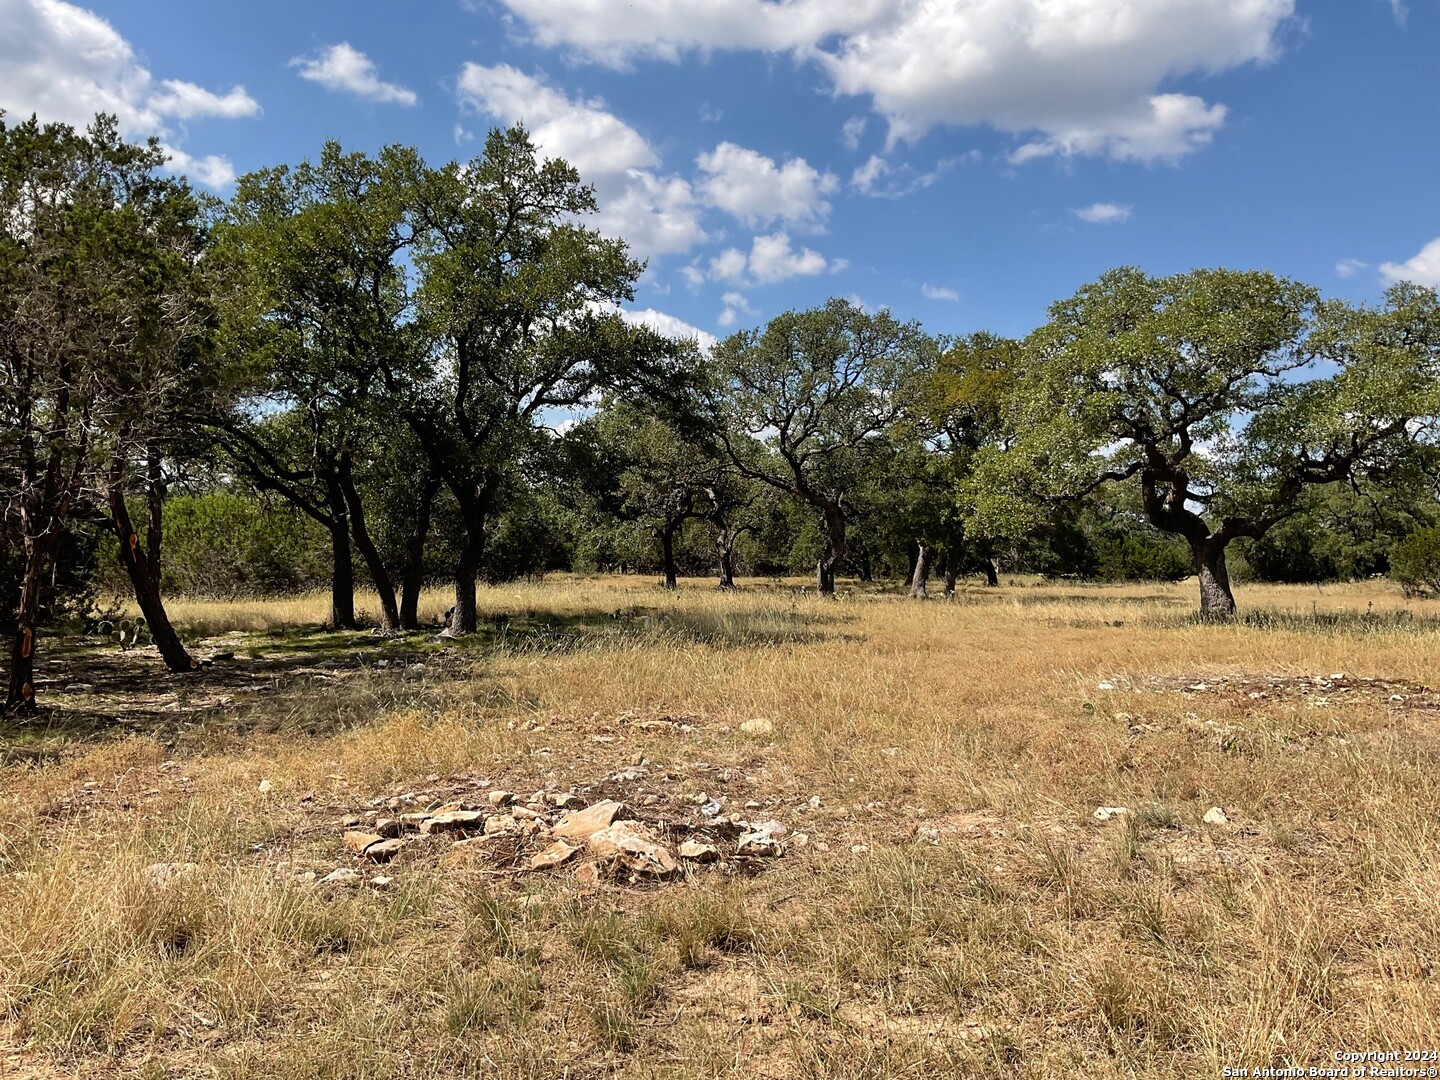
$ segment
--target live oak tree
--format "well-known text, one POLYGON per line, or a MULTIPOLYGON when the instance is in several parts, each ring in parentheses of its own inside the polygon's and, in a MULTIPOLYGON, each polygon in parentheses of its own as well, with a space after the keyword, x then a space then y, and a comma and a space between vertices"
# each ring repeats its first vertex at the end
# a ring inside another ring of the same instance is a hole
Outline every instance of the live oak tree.
POLYGON ((902 323, 885 311, 870 313, 844 299, 833 299, 820 309, 780 314, 760 330, 741 331, 719 343, 714 349, 707 409, 714 432, 741 473, 818 509, 824 523, 825 543, 816 568, 817 588, 822 595, 834 595, 836 570, 846 554, 848 517, 845 502, 863 462, 882 446, 891 428, 904 415, 911 379, 929 360, 935 345, 915 323, 902 323))
POLYGON ((984 452, 977 474, 975 517, 998 528, 1014 530, 1039 521, 1054 500, 1080 497, 1106 483, 1138 484, 1145 515, 1155 527, 1185 539, 1198 577, 1202 615, 1226 617, 1236 610, 1224 555, 1234 539, 1258 538, 1296 512, 1306 489, 1330 483, 1379 484, 1401 469, 1427 437, 1436 410, 1434 377, 1440 331, 1434 291, 1405 287, 1391 290, 1382 309, 1357 309, 1338 302, 1322 302, 1313 288, 1265 273, 1210 270, 1159 278, 1129 268, 1112 271, 1052 308, 1050 321, 1027 339, 1017 385, 1006 401, 1009 444, 984 452))
POLYGON ((550 425, 559 413, 593 401, 601 392, 666 394, 684 382, 675 344, 646 329, 624 322, 617 305, 630 299, 643 266, 630 258, 624 241, 605 238, 582 222, 597 209, 593 191, 564 160, 542 160, 523 127, 490 131, 482 155, 468 164, 418 170, 414 185, 419 318, 430 345, 425 369, 392 372, 391 392, 404 401, 408 422, 436 471, 455 498, 465 537, 454 572, 455 599, 449 632, 468 633, 476 628, 476 582, 485 554, 486 536, 507 490, 522 470, 543 471, 543 458, 551 450, 550 425))
MULTIPOLYGON (((73 515, 96 515, 108 498, 142 608, 158 602, 158 569, 146 565, 154 550, 142 551, 113 493, 156 400, 186 376, 192 344, 206 329, 191 304, 190 277, 200 244, 199 207, 183 182, 159 174, 165 159, 157 144, 131 145, 120 138, 114 118, 99 117, 84 133, 62 124, 0 123, 0 454, 5 514, 22 547, 24 562, 6 699, 8 708, 34 708, 34 656, 41 598, 73 515)), ((159 642, 171 667, 187 670, 190 659, 161 616, 159 642)))
MULTIPOLYGON (((225 414, 208 418, 234 462, 256 486, 283 497, 325 529, 331 540, 333 561, 331 625, 344 628, 355 624, 352 546, 359 551, 380 600, 382 627, 395 630, 402 623, 390 572, 369 534, 359 474, 383 448, 386 427, 405 423, 390 406, 381 373, 405 368, 417 347, 410 284, 402 257, 411 244, 410 185, 418 167, 414 150, 388 146, 375 157, 345 151, 335 142, 325 144, 318 161, 265 169, 242 177, 217 233, 216 259, 226 270, 225 342, 238 383, 235 405, 225 414)), ((416 528, 423 536, 428 522, 422 518, 416 528)))

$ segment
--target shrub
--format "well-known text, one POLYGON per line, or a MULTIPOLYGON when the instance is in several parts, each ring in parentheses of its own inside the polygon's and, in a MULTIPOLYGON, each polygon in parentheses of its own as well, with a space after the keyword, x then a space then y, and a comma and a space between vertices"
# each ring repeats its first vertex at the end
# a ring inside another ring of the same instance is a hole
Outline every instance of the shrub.
POLYGON ((1390 552, 1391 578, 1401 586, 1407 596, 1440 594, 1440 526, 1419 529, 1392 546, 1390 552))

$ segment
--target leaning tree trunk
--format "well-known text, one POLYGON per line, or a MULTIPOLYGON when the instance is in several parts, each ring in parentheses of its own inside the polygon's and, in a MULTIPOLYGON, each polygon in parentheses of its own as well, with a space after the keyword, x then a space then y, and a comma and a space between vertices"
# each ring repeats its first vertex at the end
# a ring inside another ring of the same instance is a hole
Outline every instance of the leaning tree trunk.
POLYGON ((379 598, 382 630, 397 631, 401 624, 395 592, 390 575, 368 531, 361 498, 354 480, 351 453, 348 449, 341 454, 338 469, 338 483, 343 495, 348 513, 350 531, 356 547, 360 552, 379 598))
POLYGON ((1200 613, 1203 618, 1228 619, 1235 615, 1236 607, 1228 575, 1225 556, 1225 545, 1208 540, 1192 544, 1192 554, 1199 584, 1200 596, 1200 613))
POLYGON ((174 673, 190 672, 198 667, 170 622, 164 605, 160 587, 164 490, 158 452, 149 454, 147 483, 148 524, 146 541, 143 549, 129 514, 124 491, 125 461, 118 456, 112 464, 107 492, 112 525, 119 541, 119 559, 131 582, 136 601, 144 617, 152 639, 168 669, 174 673))
POLYGON ((440 489, 441 481, 438 477, 427 477, 420 490, 420 500, 413 529, 406 544, 405 563, 401 576, 401 594, 399 610, 399 626, 405 630, 419 630, 418 604, 424 581, 424 553, 432 516, 433 499, 440 489))
POLYGON ((674 527, 668 525, 658 530, 661 547, 664 581, 664 588, 671 590, 678 589, 678 571, 674 556, 674 527))
POLYGON ((34 710, 36 706, 33 680, 36 628, 43 582, 53 556, 55 542, 53 534, 27 545, 25 567, 17 613, 16 632, 12 643, 10 672, 6 703, 7 710, 26 712, 34 710))
POLYGON ((826 543, 817 565, 817 589, 821 596, 834 596, 836 571, 846 552, 846 522, 844 514, 837 503, 826 503, 822 508, 826 530, 826 543))
POLYGON ((928 598, 928 580, 931 571, 930 562, 930 551, 928 545, 920 541, 917 545, 915 564, 910 582, 910 589, 909 594, 911 598, 924 600, 928 598))

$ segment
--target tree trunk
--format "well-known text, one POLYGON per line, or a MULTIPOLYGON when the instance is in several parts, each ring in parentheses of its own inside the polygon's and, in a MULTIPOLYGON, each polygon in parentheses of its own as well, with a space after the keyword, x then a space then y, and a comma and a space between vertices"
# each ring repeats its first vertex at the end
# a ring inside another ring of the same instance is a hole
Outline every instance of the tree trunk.
POLYGON ((340 455, 337 482, 344 499, 352 537, 363 559, 379 598, 381 613, 381 628, 387 631, 399 630, 401 624, 394 587, 389 573, 368 531, 361 498, 354 481, 351 451, 347 449, 340 455))
POLYGON ((119 559, 131 582, 136 601, 144 617, 153 641, 168 669, 175 674, 189 672, 198 667, 168 619, 160 589, 163 525, 164 483, 158 451, 152 450, 147 459, 147 486, 148 522, 146 542, 143 550, 128 512, 124 488, 125 461, 118 456, 112 464, 107 492, 112 524, 119 541, 119 559))
POLYGON ((664 588, 672 590, 678 588, 678 573, 674 558, 673 543, 675 528, 667 525, 659 530, 664 578, 664 588))
POLYGON ((986 578, 986 587, 998 587, 1000 583, 999 578, 999 561, 998 557, 992 556, 986 556, 983 560, 983 567, 986 578))
POLYGON ((399 624, 402 630, 418 630, 418 602, 424 581, 424 553, 431 521, 433 501, 441 485, 439 477, 427 477, 420 490, 420 500, 413 529, 406 545, 406 561, 402 573, 399 624))
POLYGON ((843 559, 846 551, 846 519, 839 505, 835 503, 827 503, 822 508, 826 530, 826 544, 817 565, 817 589, 821 596, 834 596, 836 570, 843 559))
POLYGON ((354 574, 351 539, 344 513, 330 520, 329 529, 332 548, 332 596, 330 624, 333 629, 353 629, 356 625, 354 606, 354 574))
POLYGON ((1235 615, 1236 607, 1229 580, 1225 557, 1225 545, 1208 541, 1192 544, 1192 552, 1200 590, 1200 610, 1202 618, 1229 619, 1235 615))
POLYGON ((718 554, 718 569, 719 579, 717 588, 721 590, 735 589, 734 574, 734 549, 736 537, 730 534, 728 530, 723 528, 719 530, 717 542, 718 554))
POLYGON ((36 627, 43 582, 53 555, 54 537, 48 537, 28 544, 21 593, 17 611, 16 633, 12 643, 10 675, 6 701, 6 709, 22 712, 33 711, 36 707, 33 679, 36 627))
POLYGON ((920 541, 917 545, 916 559, 910 583, 910 598, 923 600, 928 598, 928 579, 930 575, 930 551, 928 545, 920 541))

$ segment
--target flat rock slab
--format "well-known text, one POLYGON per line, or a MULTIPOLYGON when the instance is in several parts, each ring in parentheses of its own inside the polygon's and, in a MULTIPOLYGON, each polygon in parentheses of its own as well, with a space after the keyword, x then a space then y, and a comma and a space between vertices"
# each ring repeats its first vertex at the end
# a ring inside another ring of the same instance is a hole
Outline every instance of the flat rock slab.
POLYGON ((570 812, 564 815, 554 827, 554 835, 560 838, 584 840, 610 825, 624 809, 622 804, 609 799, 603 800, 583 809, 570 812))

